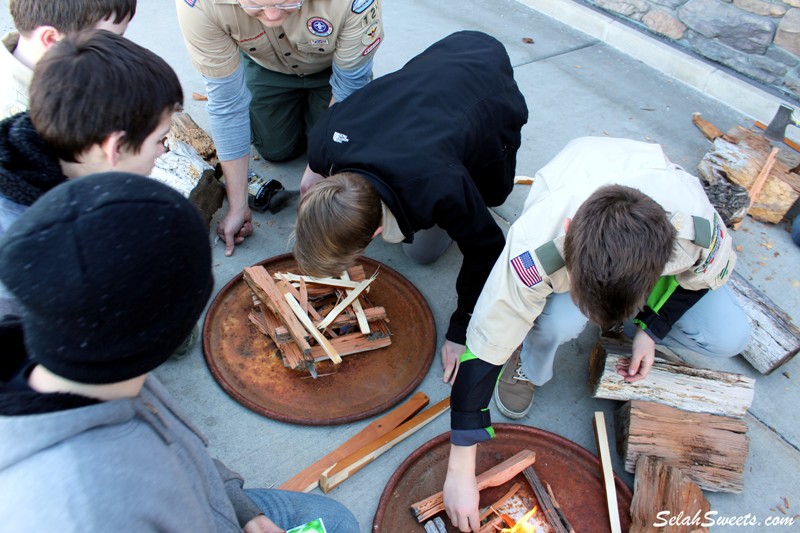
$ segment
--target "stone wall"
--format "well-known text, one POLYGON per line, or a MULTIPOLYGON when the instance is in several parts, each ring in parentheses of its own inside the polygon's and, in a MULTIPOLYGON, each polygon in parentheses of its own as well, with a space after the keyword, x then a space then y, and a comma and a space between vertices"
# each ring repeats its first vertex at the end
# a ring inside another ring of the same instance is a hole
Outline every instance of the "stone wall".
POLYGON ((590 4, 645 27, 651 31, 718 63, 774 88, 796 100, 800 100, 800 0, 578 0, 590 4))

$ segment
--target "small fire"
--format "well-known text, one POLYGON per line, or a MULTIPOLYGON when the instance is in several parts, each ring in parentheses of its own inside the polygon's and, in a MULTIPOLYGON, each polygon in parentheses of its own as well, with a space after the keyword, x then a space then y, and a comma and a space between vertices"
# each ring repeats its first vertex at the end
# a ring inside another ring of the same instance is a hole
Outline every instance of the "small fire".
POLYGON ((505 528, 501 530, 501 533, 535 533, 537 527, 528 523, 529 519, 534 516, 536 512, 538 507, 534 505, 534 508, 527 512, 513 527, 509 528, 505 528))

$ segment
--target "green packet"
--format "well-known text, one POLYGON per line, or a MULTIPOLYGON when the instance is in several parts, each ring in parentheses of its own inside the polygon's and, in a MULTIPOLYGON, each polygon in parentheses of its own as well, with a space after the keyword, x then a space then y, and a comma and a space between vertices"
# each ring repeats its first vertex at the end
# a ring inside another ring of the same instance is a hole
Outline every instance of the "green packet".
POLYGON ((321 518, 319 518, 307 523, 303 525, 298 526, 288 530, 284 533, 327 533, 325 527, 321 518))

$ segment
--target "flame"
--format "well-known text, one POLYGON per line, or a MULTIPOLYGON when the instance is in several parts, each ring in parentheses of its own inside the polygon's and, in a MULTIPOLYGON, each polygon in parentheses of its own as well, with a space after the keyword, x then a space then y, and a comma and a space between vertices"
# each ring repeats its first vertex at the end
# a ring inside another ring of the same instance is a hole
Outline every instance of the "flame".
POLYGON ((534 508, 527 512, 513 527, 509 528, 505 528, 501 530, 501 533, 535 533, 536 529, 534 525, 529 524, 528 521, 532 516, 534 516, 539 506, 534 506, 534 508))

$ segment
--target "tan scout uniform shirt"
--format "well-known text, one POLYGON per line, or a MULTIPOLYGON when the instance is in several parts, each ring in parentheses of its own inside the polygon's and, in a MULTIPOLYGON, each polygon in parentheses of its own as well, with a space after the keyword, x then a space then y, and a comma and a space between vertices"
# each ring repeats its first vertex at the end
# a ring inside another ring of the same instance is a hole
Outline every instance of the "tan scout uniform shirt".
POLYGON ((263 26, 260 21, 244 12, 235 0, 176 0, 179 21, 192 62, 200 73, 209 78, 223 78, 233 73, 240 63, 240 52, 246 53, 257 63, 267 69, 286 74, 306 75, 320 72, 334 64, 341 70, 353 70, 367 62, 383 39, 380 0, 307 0, 300 10, 291 12, 280 27, 272 28, 263 26))
MULTIPOLYGON (((719 287, 729 278, 736 260, 730 235, 707 198, 698 179, 668 161, 659 145, 621 139, 587 137, 574 140, 537 174, 520 218, 511 226, 504 249, 493 268, 476 305, 467 330, 467 345, 478 358, 496 365, 504 364, 523 340, 541 312, 550 294, 570 291, 569 277, 559 254, 563 255, 563 224, 598 187, 608 184, 620 184, 638 189, 658 202, 669 214, 679 235, 672 256, 662 275, 674 275, 682 287, 694 290, 719 287), (707 246, 698 246, 694 241, 706 241, 707 246)), ((631 242, 638 237, 631 235, 631 242)))
POLYGON ((12 32, 3 37, 2 41, 3 45, 0 49, 0 69, 3 79, 0 89, 0 119, 4 119, 29 109, 29 88, 33 75, 33 71, 16 59, 13 55, 19 40, 19 33, 12 32))

